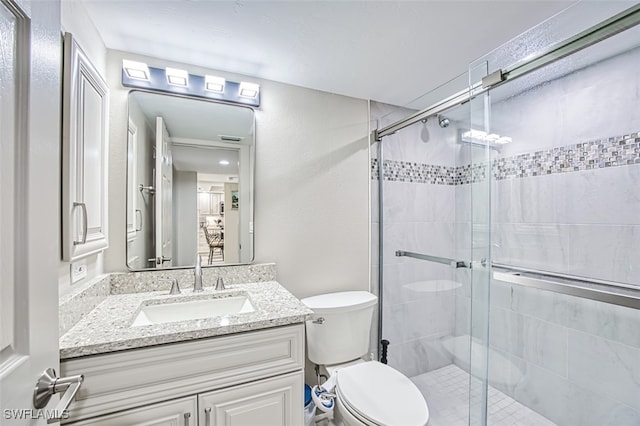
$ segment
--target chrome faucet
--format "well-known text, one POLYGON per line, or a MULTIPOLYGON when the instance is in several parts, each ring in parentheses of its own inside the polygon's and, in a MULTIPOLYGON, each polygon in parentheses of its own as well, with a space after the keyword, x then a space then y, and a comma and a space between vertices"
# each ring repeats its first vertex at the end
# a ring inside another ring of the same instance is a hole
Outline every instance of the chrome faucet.
POLYGON ((176 295, 181 293, 178 283, 177 279, 173 279, 172 282, 172 284, 169 295, 176 295))
POLYGON ((222 277, 218 277, 216 283, 215 290, 226 290, 226 285, 225 287, 224 281, 222 277))
POLYGON ((194 286, 193 291, 196 292, 202 292, 203 290, 202 280, 201 257, 202 256, 198 255, 196 257, 196 262, 194 270, 194 286))

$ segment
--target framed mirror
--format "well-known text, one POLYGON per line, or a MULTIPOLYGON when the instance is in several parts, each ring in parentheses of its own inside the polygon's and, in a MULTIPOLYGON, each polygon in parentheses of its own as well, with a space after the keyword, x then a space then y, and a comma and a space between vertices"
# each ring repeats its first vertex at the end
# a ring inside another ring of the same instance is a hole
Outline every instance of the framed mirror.
POLYGON ((127 199, 127 266, 133 270, 193 267, 197 256, 201 257, 203 266, 214 266, 251 263, 253 259, 253 191, 255 158, 255 123, 254 112, 251 108, 180 96, 139 91, 131 91, 128 100, 127 199))

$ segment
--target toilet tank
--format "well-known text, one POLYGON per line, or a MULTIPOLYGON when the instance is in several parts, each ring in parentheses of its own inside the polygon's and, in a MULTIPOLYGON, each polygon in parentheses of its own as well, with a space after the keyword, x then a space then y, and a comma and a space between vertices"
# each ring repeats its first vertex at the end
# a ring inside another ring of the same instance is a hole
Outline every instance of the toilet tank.
POLYGON ((319 365, 328 365, 341 363, 357 359, 368 353, 373 311, 377 301, 377 296, 365 291, 350 291, 346 292, 329 293, 302 299, 302 303, 314 311, 313 319, 306 322, 308 358, 312 362, 319 365))

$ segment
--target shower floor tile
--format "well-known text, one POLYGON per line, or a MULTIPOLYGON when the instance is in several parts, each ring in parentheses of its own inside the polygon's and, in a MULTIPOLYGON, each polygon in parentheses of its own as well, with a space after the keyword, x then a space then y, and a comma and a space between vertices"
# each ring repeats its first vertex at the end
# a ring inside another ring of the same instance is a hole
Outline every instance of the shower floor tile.
MULTIPOLYGON (((411 378, 427 400, 430 412, 429 426, 469 426, 469 374, 460 368, 452 364, 411 378)), ((496 389, 489 387, 488 425, 495 426, 556 426, 554 423, 496 389)), ((480 400, 476 401, 472 397, 472 404, 479 404, 480 400)), ((473 410, 474 414, 480 410, 473 410)))

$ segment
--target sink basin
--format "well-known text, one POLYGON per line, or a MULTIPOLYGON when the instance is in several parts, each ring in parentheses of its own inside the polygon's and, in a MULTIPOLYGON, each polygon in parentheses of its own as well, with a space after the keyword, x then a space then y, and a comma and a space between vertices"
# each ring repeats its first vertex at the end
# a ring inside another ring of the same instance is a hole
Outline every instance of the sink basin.
POLYGON ((254 308, 249 298, 245 295, 239 295, 235 296, 203 299, 179 301, 155 304, 146 304, 142 307, 132 323, 132 326, 140 326, 190 320, 210 318, 220 316, 253 312, 254 308))

